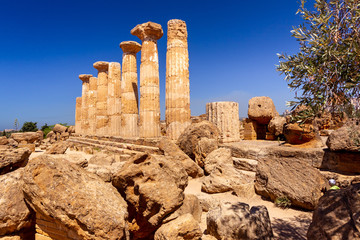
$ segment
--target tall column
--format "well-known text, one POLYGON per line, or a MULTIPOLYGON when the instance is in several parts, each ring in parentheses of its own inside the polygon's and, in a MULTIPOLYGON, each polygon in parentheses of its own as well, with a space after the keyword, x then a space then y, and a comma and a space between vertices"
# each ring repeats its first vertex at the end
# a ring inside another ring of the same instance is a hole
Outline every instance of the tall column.
POLYGON ((206 109, 207 119, 212 122, 217 126, 221 133, 220 138, 221 136, 220 142, 233 142, 240 141, 239 114, 239 108, 237 102, 213 102, 206 104, 206 109))
POLYGON ((107 107, 108 85, 108 72, 109 62, 99 61, 93 64, 94 68, 98 70, 98 83, 97 90, 96 113, 96 135, 107 135, 108 133, 109 120, 108 116, 107 107))
POLYGON ((136 53, 140 51, 141 47, 139 43, 132 41, 125 41, 120 43, 120 47, 123 51, 122 62, 122 70, 121 93, 121 104, 122 108, 121 115, 121 136, 126 137, 135 137, 139 136, 138 125, 138 87, 137 68, 136 53))
POLYGON ((108 72, 108 90, 107 107, 108 111, 109 121, 108 135, 113 136, 120 136, 121 118, 121 68, 120 63, 114 62, 110 62, 108 72))
POLYGON ((168 22, 167 42, 166 69, 166 111, 165 115, 167 130, 166 129, 167 135, 170 139, 177 140, 177 139, 186 127, 190 125, 190 119, 191 115, 190 108, 190 97, 189 74, 189 64, 186 23, 181 20, 174 19, 169 21, 168 22))
POLYGON ((88 104, 88 115, 89 129, 87 134, 91 135, 95 135, 96 133, 96 111, 97 93, 97 89, 98 81, 97 77, 90 77, 89 80, 89 85, 88 104))
POLYGON ((158 59, 157 40, 163 36, 163 31, 161 25, 151 22, 140 24, 131 30, 131 34, 136 36, 141 39, 142 43, 140 74, 140 109, 139 113, 140 117, 139 128, 139 133, 140 137, 151 138, 160 136, 160 102, 159 95, 160 97, 159 82, 159 66, 158 59))
POLYGON ((82 95, 81 118, 81 130, 80 134, 85 135, 85 134, 89 134, 89 125, 88 116, 89 94, 89 80, 92 75, 90 74, 82 74, 78 76, 80 77, 79 78, 82 82, 82 95))
POLYGON ((75 133, 80 134, 81 132, 81 109, 82 101, 81 97, 77 97, 76 100, 75 118, 75 133))

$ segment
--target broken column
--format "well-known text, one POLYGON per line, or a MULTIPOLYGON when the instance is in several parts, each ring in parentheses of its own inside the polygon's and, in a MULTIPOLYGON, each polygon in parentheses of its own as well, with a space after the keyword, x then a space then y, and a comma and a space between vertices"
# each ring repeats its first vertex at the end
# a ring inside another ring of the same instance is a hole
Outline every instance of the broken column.
POLYGON ((108 72, 109 62, 99 61, 93 64, 94 68, 98 70, 98 78, 97 76, 98 82, 97 90, 96 113, 96 135, 107 135, 108 133, 109 120, 108 116, 107 107, 108 83, 108 72))
POLYGON ((217 126, 221 133, 220 136, 220 141, 224 143, 227 142, 233 142, 240 141, 239 120, 239 107, 237 102, 214 102, 206 104, 206 109, 207 117, 208 121, 213 122, 217 126))
POLYGON ((89 125, 88 134, 91 135, 95 135, 96 133, 96 112, 97 92, 97 80, 99 80, 95 77, 90 77, 89 80, 89 85, 88 104, 88 119, 89 125))
POLYGON ((81 97, 77 97, 76 100, 75 118, 75 133, 80 134, 81 132, 81 111, 82 101, 81 97))
POLYGON ((107 104, 108 114, 109 120, 108 135, 113 136, 120 136, 121 118, 121 68, 120 63, 114 62, 110 62, 108 72, 108 93, 107 104))
POLYGON ((176 140, 185 128, 190 125, 190 119, 191 115, 190 108, 190 97, 189 74, 189 60, 188 55, 187 32, 186 23, 181 20, 173 19, 168 22, 167 42, 166 69, 166 111, 165 115, 167 130, 166 129, 167 135, 170 139, 176 140))
POLYGON ((122 108, 121 113, 121 136, 126 137, 135 137, 139 136, 138 125, 138 89, 137 68, 136 53, 140 51, 141 47, 139 43, 132 41, 125 41, 120 43, 120 47, 123 51, 122 62, 122 70, 121 93, 121 104, 122 108))
POLYGON ((92 75, 90 74, 82 74, 78 76, 80 77, 79 78, 82 82, 82 95, 81 118, 81 130, 80 134, 86 135, 84 134, 89 134, 89 125, 88 116, 89 92, 89 80, 92 75))
POLYGON ((136 36, 141 39, 142 43, 140 74, 140 109, 139 113, 140 117, 139 128, 139 133, 140 137, 151 138, 160 136, 160 101, 159 97, 160 93, 159 88, 159 66, 158 59, 157 40, 163 36, 163 31, 161 25, 153 22, 148 22, 146 23, 140 24, 131 30, 131 34, 136 36))

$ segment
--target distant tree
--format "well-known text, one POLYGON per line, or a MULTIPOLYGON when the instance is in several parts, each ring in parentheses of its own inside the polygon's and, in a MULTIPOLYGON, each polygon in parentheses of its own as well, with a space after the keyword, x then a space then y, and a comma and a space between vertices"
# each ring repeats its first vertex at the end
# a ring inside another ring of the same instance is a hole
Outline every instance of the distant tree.
POLYGON ((55 125, 49 126, 48 126, 46 122, 45 125, 42 126, 41 129, 43 131, 44 137, 45 138, 47 134, 51 131, 54 126, 55 125))
POLYGON ((359 0, 316 0, 314 5, 315 11, 310 11, 305 8, 305 0, 301 0, 301 5, 298 11, 304 20, 304 24, 293 28, 292 35, 300 44, 300 49, 299 53, 289 56, 285 54, 278 54, 280 62, 276 69, 284 74, 289 87, 296 92, 296 101, 288 102, 294 109, 300 105, 306 105, 310 111, 305 112, 303 118, 313 119, 321 116, 323 112, 339 113, 346 112, 350 105, 354 111, 354 104, 350 104, 352 100, 359 99, 360 87, 360 4, 359 0))
POLYGON ((37 126, 37 122, 25 122, 20 130, 22 132, 36 132, 38 130, 37 126))
POLYGON ((3 130, 2 136, 7 136, 5 130, 3 130))
POLYGON ((19 122, 18 124, 18 119, 15 119, 14 124, 15 131, 18 131, 18 126, 19 122))
POLYGON ((41 131, 43 131, 48 128, 50 127, 46 124, 48 123, 46 123, 41 127, 41 131))

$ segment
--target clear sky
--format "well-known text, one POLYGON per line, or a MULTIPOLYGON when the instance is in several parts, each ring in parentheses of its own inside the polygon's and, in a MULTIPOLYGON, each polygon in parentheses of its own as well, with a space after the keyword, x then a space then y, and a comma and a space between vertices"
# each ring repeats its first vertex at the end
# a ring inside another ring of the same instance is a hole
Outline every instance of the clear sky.
MULTIPOLYGON (((199 115, 205 113, 205 103, 213 101, 234 101, 239 102, 240 117, 246 117, 248 99, 257 96, 268 96, 272 98, 279 113, 283 113, 286 108, 285 102, 292 99, 295 94, 288 89, 286 82, 275 68, 278 63, 277 53, 285 52, 292 54, 298 52, 299 46, 295 39, 291 37, 290 30, 302 22, 300 16, 295 14, 299 6, 299 0, 278 0, 274 1, 262 0, 255 1, 229 0, 216 1, 212 0, 154 1, 121 1, 117 0, 87 1, 66 0, 56 1, 0 0, 0 129, 14 128, 14 120, 18 119, 20 126, 26 121, 38 122, 38 127, 47 124, 63 123, 74 124, 75 114, 75 98, 81 96, 81 82, 77 75, 87 73, 96 75, 97 71, 91 65, 97 61, 112 61, 121 62, 122 52, 118 43, 128 40, 141 41, 136 37, 131 35, 130 30, 138 24, 151 21, 161 24, 164 30, 164 35, 158 42, 160 73, 160 91, 162 119, 165 111, 165 78, 167 21, 171 19, 181 19, 187 22, 188 34, 190 69, 191 107, 192 115, 199 115)), ((140 62, 140 52, 137 57, 140 62)))

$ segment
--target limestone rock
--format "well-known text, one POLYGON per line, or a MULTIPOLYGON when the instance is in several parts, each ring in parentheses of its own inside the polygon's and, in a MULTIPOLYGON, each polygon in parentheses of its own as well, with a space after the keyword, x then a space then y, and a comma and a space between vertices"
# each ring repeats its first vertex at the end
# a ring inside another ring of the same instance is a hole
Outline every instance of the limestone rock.
POLYGON ((164 153, 166 157, 170 160, 177 161, 181 162, 181 163, 188 174, 190 176, 194 178, 203 176, 203 170, 187 155, 174 143, 168 139, 166 138, 161 138, 160 142, 159 143, 159 147, 164 153))
POLYGON ((8 145, 14 147, 18 147, 19 143, 13 139, 11 138, 9 138, 8 141, 8 145))
POLYGON ((360 184, 359 183, 350 186, 344 189, 327 191, 325 195, 320 198, 319 203, 313 214, 312 222, 308 230, 307 235, 307 239, 347 239, 351 240, 360 239, 360 194, 359 196, 360 188, 360 184))
POLYGON ((274 201, 278 197, 285 196, 290 200, 292 205, 306 209, 313 210, 316 206, 322 194, 321 190, 328 186, 327 180, 321 175, 320 171, 311 166, 307 163, 295 158, 293 159, 281 159, 273 158, 275 159, 259 160, 256 174, 255 189, 257 193, 274 201))
POLYGON ((205 177, 202 183, 201 190, 208 193, 218 193, 230 191, 234 191, 238 196, 242 196, 251 197, 254 193, 254 178, 255 177, 243 174, 241 171, 234 168, 231 154, 231 150, 226 148, 221 148, 212 152, 205 160, 205 172, 209 174, 209 175, 205 177))
POLYGON ((236 240, 241 239, 272 239, 273 235, 269 215, 266 206, 254 206, 250 209, 249 205, 244 203, 238 202, 233 203, 229 202, 223 202, 219 207, 209 211, 207 214, 207 232, 218 239, 236 240))
POLYGON ((80 167, 84 168, 88 166, 88 160, 81 154, 74 153, 70 153, 65 155, 59 154, 52 155, 53 158, 59 158, 64 159, 80 167))
POLYGON ((158 228, 161 223, 162 219, 179 208, 182 204, 184 199, 184 189, 187 185, 187 174, 180 164, 175 161, 168 161, 164 156, 144 154, 137 154, 128 160, 119 171, 114 175, 113 184, 126 199, 129 205, 129 219, 134 222, 130 227, 134 239, 148 237, 158 228))
POLYGON ((271 98, 267 97, 254 97, 249 100, 248 113, 249 118, 252 119, 261 124, 268 124, 273 117, 278 116, 275 106, 271 98))
POLYGON ((70 135, 74 133, 75 133, 75 127, 73 126, 69 126, 67 130, 67 131, 70 135))
POLYGON ((201 167, 204 167, 204 162, 206 157, 212 152, 217 149, 218 149, 218 140, 216 139, 210 139, 206 137, 202 137, 197 143, 195 147, 195 153, 194 151, 195 156, 195 160, 197 164, 201 167))
POLYGON ((20 167, 24 167, 27 163, 31 152, 29 149, 25 148, 21 148, 17 149, 9 149, 1 150, 0 153, 0 175, 14 170, 20 167))
POLYGON ((1 136, 0 139, 0 145, 7 145, 9 142, 6 136, 1 136))
POLYGON ((21 189, 22 184, 21 179, 23 171, 23 168, 17 170, 7 174, 0 176, 0 216, 0 236, 2 235, 9 234, 20 231, 22 229, 31 227, 34 223, 32 220, 33 214, 28 208, 25 203, 23 193, 21 189))
POLYGON ((172 221, 168 223, 164 224, 156 231, 154 239, 157 240, 185 240, 189 239, 196 240, 201 238, 202 234, 199 224, 194 218, 191 214, 185 214, 172 221))
POLYGON ((51 146, 46 152, 46 154, 64 154, 68 148, 69 147, 69 143, 65 141, 60 141, 56 143, 51 146))
POLYGON ((34 143, 36 141, 40 140, 39 134, 35 132, 24 132, 22 133, 12 133, 10 137, 19 143, 34 143))
POLYGON ((208 121, 200 121, 202 122, 192 124, 187 128, 185 130, 180 136, 177 142, 177 144, 190 158, 195 159, 195 149, 198 141, 203 137, 211 139, 214 139, 218 141, 219 137, 219 131, 216 126, 208 121))
POLYGON ((20 236, 18 235, 13 235, 9 236, 0 236, 0 240, 22 240, 20 236))
POLYGON ((107 154, 101 153, 100 153, 93 156, 89 159, 89 164, 104 165, 109 165, 109 166, 115 162, 115 158, 112 156, 107 154))
POLYGON ((146 22, 148 23, 139 24, 131 30, 131 34, 138 37, 139 38, 143 41, 145 38, 146 37, 156 40, 160 39, 163 35, 163 31, 161 25, 153 22, 146 22))
POLYGON ((163 224, 171 221, 177 218, 182 215, 190 213, 194 218, 194 219, 200 223, 201 222, 202 210, 199 199, 194 195, 192 194, 185 194, 185 197, 183 203, 180 208, 179 208, 173 213, 167 217, 163 220, 163 224))
POLYGON ((360 125, 346 125, 332 132, 326 142, 327 145, 331 151, 341 151, 360 152, 360 125))
POLYGON ((289 123, 284 126, 284 134, 287 142, 291 144, 301 144, 309 142, 315 139, 316 135, 315 130, 313 124, 309 124, 307 123, 300 125, 297 123, 289 123))
POLYGON ((60 134, 66 131, 67 129, 67 127, 59 124, 56 124, 52 130, 54 133, 60 133, 60 134))
POLYGON ((272 118, 269 123, 268 128, 268 129, 270 133, 276 136, 282 135, 283 133, 283 129, 286 122, 286 118, 279 116, 275 116, 277 117, 272 118))
POLYGON ((73 232, 70 233, 81 239, 127 239, 127 204, 114 187, 104 182, 96 176, 73 164, 69 164, 65 159, 56 159, 48 155, 42 155, 34 159, 25 167, 23 178, 24 182, 23 189, 25 198, 31 207, 38 213, 45 216, 52 217, 56 223, 61 226, 65 226, 73 232))

